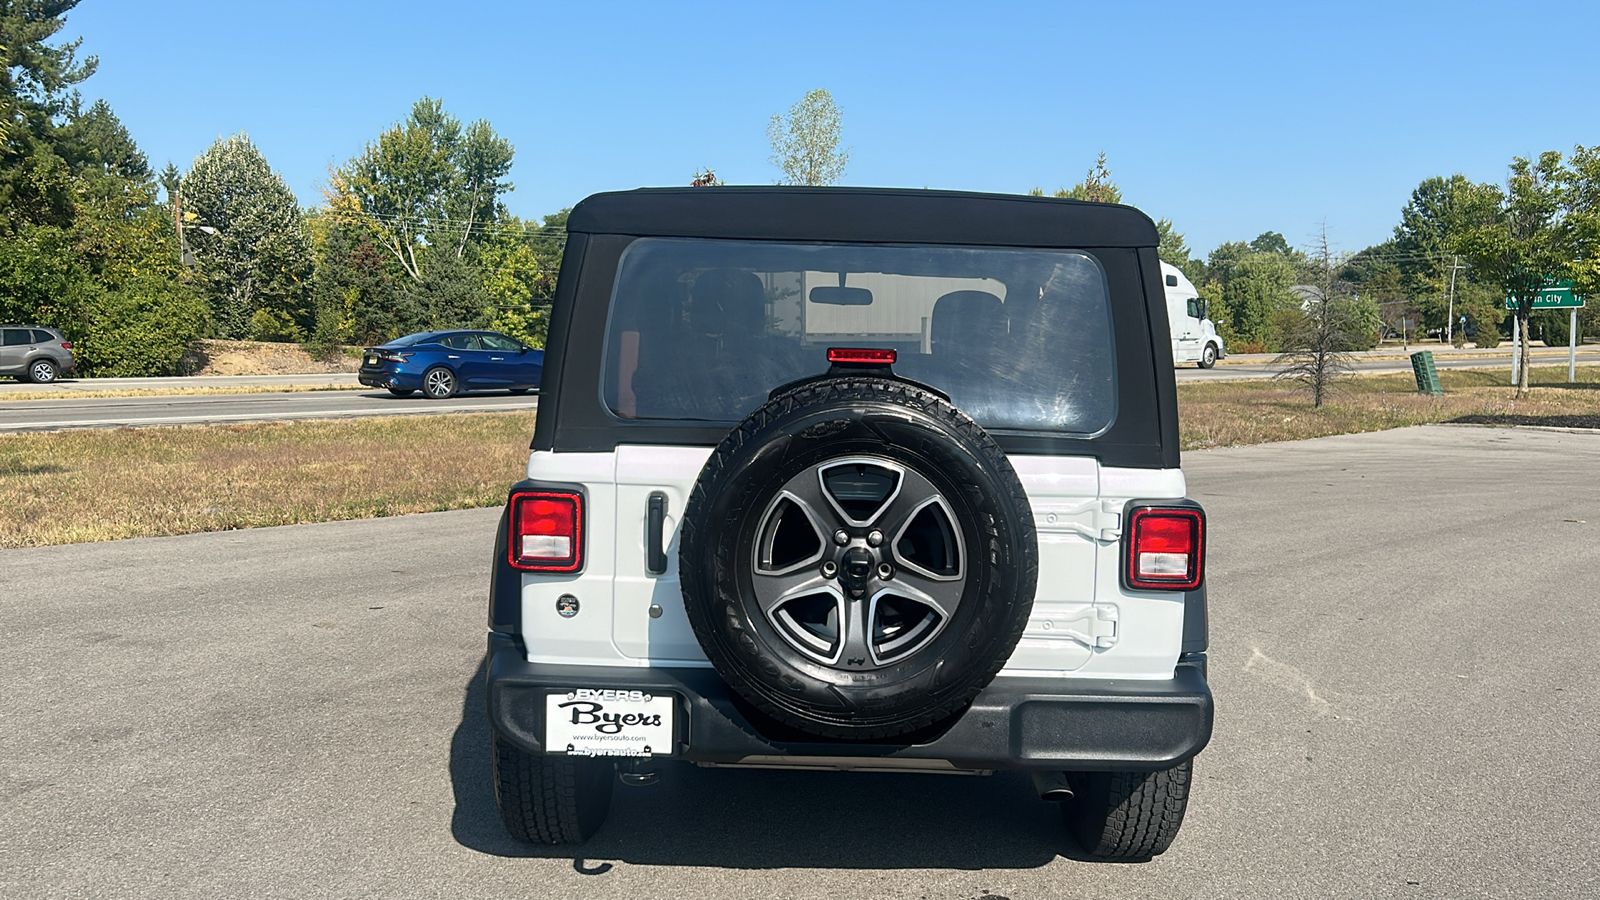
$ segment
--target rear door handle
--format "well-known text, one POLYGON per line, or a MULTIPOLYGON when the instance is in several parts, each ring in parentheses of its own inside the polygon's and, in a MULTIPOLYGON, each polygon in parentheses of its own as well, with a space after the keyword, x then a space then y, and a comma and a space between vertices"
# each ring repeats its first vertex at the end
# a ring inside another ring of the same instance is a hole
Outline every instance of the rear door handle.
POLYGON ((648 574, 661 575, 665 573, 667 568, 667 556, 663 545, 667 504, 667 497, 663 492, 654 491, 648 497, 646 548, 646 570, 648 574))

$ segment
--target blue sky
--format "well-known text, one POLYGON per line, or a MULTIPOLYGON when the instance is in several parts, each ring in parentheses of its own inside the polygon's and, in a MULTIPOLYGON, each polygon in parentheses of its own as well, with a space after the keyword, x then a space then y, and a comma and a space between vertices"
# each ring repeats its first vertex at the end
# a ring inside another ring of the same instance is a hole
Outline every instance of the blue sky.
POLYGON ((62 31, 101 61, 82 94, 108 100, 158 169, 169 160, 184 168, 218 136, 246 131, 306 205, 317 203, 328 168, 346 161, 428 94, 465 121, 484 117, 517 148, 510 211, 535 218, 603 190, 686 183, 698 167, 711 167, 728 183, 772 183, 765 123, 814 87, 828 88, 843 112, 844 142, 853 149, 844 184, 1015 192, 1072 185, 1103 149, 1126 202, 1174 222, 1197 253, 1272 229, 1305 246, 1325 221, 1335 248, 1352 251, 1388 237, 1412 189, 1425 177, 1461 172, 1478 181, 1501 181, 1511 157, 1600 142, 1600 79, 1587 46, 1600 23, 1596 5, 1577 3, 1029 3, 697 3, 528 2, 83 0, 62 31))

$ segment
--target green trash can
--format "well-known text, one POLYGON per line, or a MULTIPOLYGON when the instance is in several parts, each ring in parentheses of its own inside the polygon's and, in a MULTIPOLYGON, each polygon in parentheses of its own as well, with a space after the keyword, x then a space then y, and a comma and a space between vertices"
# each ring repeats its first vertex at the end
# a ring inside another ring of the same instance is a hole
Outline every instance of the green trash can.
POLYGON ((1434 396, 1440 396, 1444 393, 1441 386, 1431 351, 1421 351, 1410 354, 1410 358, 1419 393, 1434 396))

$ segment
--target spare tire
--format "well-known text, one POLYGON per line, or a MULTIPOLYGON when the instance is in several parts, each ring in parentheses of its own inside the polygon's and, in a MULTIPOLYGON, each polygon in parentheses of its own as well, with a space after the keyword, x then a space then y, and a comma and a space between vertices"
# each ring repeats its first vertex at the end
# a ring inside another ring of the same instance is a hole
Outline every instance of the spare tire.
POLYGON ((940 394, 889 376, 844 374, 802 383, 781 391, 732 430, 711 455, 693 489, 682 520, 679 572, 689 620, 709 660, 733 689, 758 710, 791 728, 833 739, 876 740, 918 731, 958 714, 1004 665, 1027 623, 1037 579, 1037 547, 1031 511, 1020 479, 992 437, 940 394))

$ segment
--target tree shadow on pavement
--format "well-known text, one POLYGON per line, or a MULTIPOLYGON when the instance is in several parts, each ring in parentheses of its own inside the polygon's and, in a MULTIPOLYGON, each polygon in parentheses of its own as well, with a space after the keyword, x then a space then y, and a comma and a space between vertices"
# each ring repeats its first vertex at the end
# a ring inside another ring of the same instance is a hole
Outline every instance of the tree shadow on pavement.
POLYGON ((1011 773, 982 776, 707 769, 663 760, 658 784, 640 789, 617 785, 608 821, 587 844, 565 847, 534 847, 515 842, 505 833, 495 805, 490 758, 483 660, 465 687, 461 721, 451 741, 450 768, 456 804, 452 821, 452 835, 464 847, 495 856, 570 859, 578 873, 601 874, 611 866, 589 860, 620 860, 643 865, 706 866, 746 869, 805 867, 864 869, 937 868, 963 869, 1040 867, 1061 856, 1084 859, 1065 832, 1056 804, 1039 801, 1027 776, 1011 773))
POLYGON ((1538 415, 1520 414, 1471 414, 1447 420, 1447 424, 1467 424, 1505 426, 1533 426, 1561 428, 1600 429, 1600 414, 1581 415, 1561 414, 1538 415))

